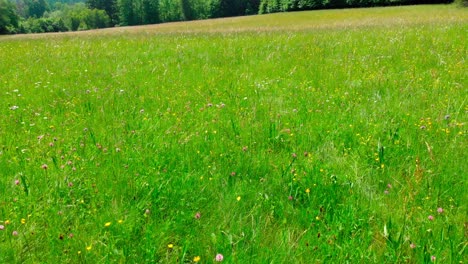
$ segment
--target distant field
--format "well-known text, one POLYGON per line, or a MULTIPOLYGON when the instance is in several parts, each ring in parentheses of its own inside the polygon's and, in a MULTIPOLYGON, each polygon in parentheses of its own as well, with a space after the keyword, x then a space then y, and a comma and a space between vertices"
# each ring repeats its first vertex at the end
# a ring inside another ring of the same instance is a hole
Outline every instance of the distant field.
POLYGON ((468 114, 467 65, 468 11, 451 5, 429 5, 381 8, 332 10, 279 14, 56 34, 0 36, 0 263, 211 263, 219 261, 233 263, 465 263, 467 254, 467 120, 468 114))

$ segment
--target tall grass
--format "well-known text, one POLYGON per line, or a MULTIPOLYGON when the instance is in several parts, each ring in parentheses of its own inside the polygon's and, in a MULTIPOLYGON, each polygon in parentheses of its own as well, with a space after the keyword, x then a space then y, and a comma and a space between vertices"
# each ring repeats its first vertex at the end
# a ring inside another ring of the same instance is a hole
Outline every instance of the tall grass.
POLYGON ((240 27, 233 30, 225 20, 173 24, 72 34, 6 37, 0 40, 0 116, 0 263, 136 263, 215 262, 216 253, 222 254, 226 263, 427 263, 462 263, 466 256, 466 170, 467 69, 466 64, 467 11, 451 6, 423 6, 279 14, 235 19, 240 27), (278 23, 272 27, 262 21, 278 23))

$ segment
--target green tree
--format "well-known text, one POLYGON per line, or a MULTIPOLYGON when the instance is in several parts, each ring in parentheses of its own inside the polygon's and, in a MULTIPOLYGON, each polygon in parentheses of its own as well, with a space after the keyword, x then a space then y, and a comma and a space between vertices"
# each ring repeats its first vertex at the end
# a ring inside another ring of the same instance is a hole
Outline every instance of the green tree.
POLYGON ((38 18, 42 17, 47 10, 49 10, 48 4, 44 1, 46 0, 29 0, 25 2, 27 6, 27 16, 30 17, 34 17, 38 18))
POLYGON ((0 0, 0 34, 7 34, 16 32, 16 28, 18 27, 18 21, 19 19, 14 4, 7 0, 0 0))
POLYGON ((190 4, 191 4, 189 0, 180 0, 181 13, 182 15, 183 20, 193 20, 194 18, 194 16, 192 8, 190 4))
POLYGON ((86 5, 91 9, 97 9, 104 10, 107 14, 111 20, 112 24, 114 24, 114 25, 118 23, 118 11, 117 0, 86 0, 86 5))

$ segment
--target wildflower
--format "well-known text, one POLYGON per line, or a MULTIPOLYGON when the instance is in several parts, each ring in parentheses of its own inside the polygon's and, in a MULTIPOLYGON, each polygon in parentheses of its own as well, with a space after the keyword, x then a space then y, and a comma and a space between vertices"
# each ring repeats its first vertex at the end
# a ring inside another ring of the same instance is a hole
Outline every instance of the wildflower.
POLYGON ((193 262, 195 262, 195 263, 200 261, 201 257, 200 259, 200 256, 196 256, 193 258, 193 262))
POLYGON ((194 219, 200 219, 201 217, 201 216, 200 212, 197 212, 194 217, 196 218, 194 219))
POLYGON ((145 215, 149 215, 150 214, 150 210, 148 209, 145 210, 145 215))
POLYGON ((48 165, 46 164, 45 164, 41 165, 42 170, 43 169, 46 170, 48 169, 48 165))
POLYGON ((288 196, 288 200, 291 200, 289 201, 293 200, 293 197, 292 196, 288 196))
POLYGON ((5 228, 5 226, 4 225, 0 225, 0 230, 4 230, 5 228))
POLYGON ((309 154, 306 150, 304 153, 304 157, 308 157, 309 155, 309 154))
POLYGON ((224 257, 223 255, 218 253, 215 258, 216 261, 219 262, 223 261, 224 257))
POLYGON ((14 105, 15 106, 12 106, 8 109, 12 110, 15 110, 19 108, 18 106, 14 105))
POLYGON ((26 221, 23 217, 21 220, 21 224, 25 224, 26 222, 26 221))
POLYGON ((436 256, 432 255, 431 257, 431 261, 434 262, 436 261, 436 256))
POLYGON ((73 182, 69 182, 68 185, 68 187, 73 187, 73 182))
POLYGON ((412 249, 416 248, 416 246, 413 242, 412 244, 411 242, 410 247, 412 249))
POLYGON ((389 183, 388 182, 387 187, 388 189, 392 189, 392 185, 389 183))
POLYGON ((16 230, 12 232, 13 237, 14 236, 18 236, 18 232, 16 230))
POLYGON ((441 214, 442 214, 444 210, 442 209, 444 208, 439 207, 437 210, 438 213, 441 214))
POLYGON ((123 220, 121 219, 117 221, 119 222, 117 223, 122 224, 123 222, 123 220))
POLYGON ((168 248, 171 249, 173 249, 174 245, 172 244, 168 244, 168 248))
POLYGON ((5 225, 9 225, 11 223, 10 220, 5 220, 4 224, 5 222, 5 225))
POLYGON ((106 222, 105 225, 105 227, 109 227, 111 224, 111 222, 106 222))
POLYGON ((387 194, 385 195, 389 194, 389 192, 387 188, 384 192, 384 194, 387 194))
POLYGON ((17 178, 14 183, 16 184, 14 185, 19 185, 20 182, 17 178))
POLYGON ((429 221, 433 221, 434 219, 435 218, 431 215, 429 215, 428 218, 429 221))
POLYGON ((242 151, 246 152, 248 149, 247 145, 246 147, 245 145, 242 149, 242 151))
POLYGON ((292 153, 292 158, 297 158, 297 154, 296 153, 292 153))
POLYGON ((230 172, 232 173, 229 175, 234 176, 236 175, 236 172, 230 172))
POLYGON ((69 238, 73 238, 74 236, 73 232, 72 234, 71 232, 69 235, 69 238))
POLYGON ((86 247, 87 252, 88 250, 89 252, 92 248, 92 244, 86 247))
POLYGON ((239 201, 241 200, 241 196, 239 196, 236 198, 238 202, 239 201))
POLYGON ((304 191, 308 194, 310 193, 310 189, 308 188, 304 191))

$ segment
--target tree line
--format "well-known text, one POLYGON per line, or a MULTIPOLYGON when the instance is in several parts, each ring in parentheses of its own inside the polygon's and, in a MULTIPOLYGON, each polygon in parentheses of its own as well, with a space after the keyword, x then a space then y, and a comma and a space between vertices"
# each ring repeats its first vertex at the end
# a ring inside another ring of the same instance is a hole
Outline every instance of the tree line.
MULTIPOLYGON (((0 0, 0 34, 58 32, 84 30, 118 26, 125 26, 151 24, 175 21, 180 21, 270 13, 292 11, 332 8, 362 7, 411 4, 448 3, 454 0, 0 0)), ((460 0, 466 3, 467 0, 460 0)))

